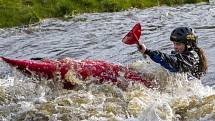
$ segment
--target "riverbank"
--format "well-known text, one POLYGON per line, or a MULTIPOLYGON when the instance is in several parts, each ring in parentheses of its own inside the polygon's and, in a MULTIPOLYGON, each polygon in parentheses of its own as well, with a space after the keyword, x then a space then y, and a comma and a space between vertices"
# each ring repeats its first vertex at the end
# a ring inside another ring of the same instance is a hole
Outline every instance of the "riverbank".
POLYGON ((209 2, 209 0, 9 0, 0 0, 0 28, 16 26, 26 25, 34 23, 39 21, 45 18, 51 18, 55 17, 60 18, 66 18, 70 16, 70 17, 75 15, 83 13, 102 12, 113 12, 125 10, 131 8, 137 8, 142 9, 154 6, 157 6, 165 4, 170 6, 184 4, 188 3, 209 2))

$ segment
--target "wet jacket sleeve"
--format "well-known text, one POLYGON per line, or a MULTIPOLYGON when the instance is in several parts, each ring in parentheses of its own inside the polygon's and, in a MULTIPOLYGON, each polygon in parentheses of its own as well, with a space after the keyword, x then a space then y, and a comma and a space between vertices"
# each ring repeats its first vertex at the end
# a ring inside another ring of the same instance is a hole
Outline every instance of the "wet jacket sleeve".
POLYGON ((154 51, 147 49, 144 54, 150 55, 149 56, 154 62, 158 63, 162 66, 167 69, 171 72, 187 72, 191 71, 194 67, 194 66, 197 62, 198 58, 197 60, 196 54, 195 54, 191 52, 189 52, 181 54, 169 54, 163 53, 159 51, 154 51))

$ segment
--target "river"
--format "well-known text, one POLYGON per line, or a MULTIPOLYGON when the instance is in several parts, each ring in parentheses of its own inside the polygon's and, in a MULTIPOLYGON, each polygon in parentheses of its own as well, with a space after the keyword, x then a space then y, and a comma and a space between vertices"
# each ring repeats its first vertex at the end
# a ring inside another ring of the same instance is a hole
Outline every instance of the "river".
MULTIPOLYGON (((52 121, 59 120, 88 120, 95 121, 100 120, 109 121, 115 120, 119 121, 123 120, 134 121, 167 121, 186 120, 191 121, 200 120, 202 121, 215 120, 215 92, 213 88, 215 85, 215 63, 214 59, 215 43, 214 37, 215 33, 215 4, 211 2, 210 4, 194 4, 170 7, 165 6, 149 8, 143 10, 137 9, 132 9, 127 11, 110 13, 102 13, 82 14, 67 20, 51 19, 42 20, 41 22, 27 27, 17 27, 4 29, 0 29, 0 56, 22 59, 29 59, 35 57, 39 57, 55 59, 69 57, 76 59, 99 59, 123 65, 134 63, 140 67, 145 60, 137 50, 135 46, 129 46, 122 43, 122 39, 135 23, 140 22, 142 26, 141 42, 145 44, 147 48, 156 49, 169 53, 173 48, 169 37, 172 30, 177 27, 182 26, 189 26, 195 29, 198 36, 198 45, 204 49, 208 59, 209 69, 207 74, 200 80, 196 80, 191 83, 177 78, 176 83, 171 85, 163 92, 156 90, 146 89, 139 85, 135 85, 127 91, 123 91, 118 88, 107 85, 100 86, 94 85, 77 90, 71 90, 53 89, 47 84, 35 82, 35 80, 23 77, 19 72, 15 72, 4 63, 0 63, 0 97, 0 120, 18 120, 48 120, 52 121)), ((158 64, 155 68, 159 68, 158 64)))

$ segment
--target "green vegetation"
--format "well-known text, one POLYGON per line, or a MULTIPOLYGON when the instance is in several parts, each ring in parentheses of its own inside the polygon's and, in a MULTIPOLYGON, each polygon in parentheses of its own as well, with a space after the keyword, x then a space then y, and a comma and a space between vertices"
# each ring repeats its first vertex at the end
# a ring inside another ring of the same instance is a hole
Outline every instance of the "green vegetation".
POLYGON ((45 18, 59 17, 66 18, 66 16, 71 16, 75 15, 79 13, 100 12, 113 12, 118 11, 125 10, 129 8, 139 8, 141 9, 154 6, 165 4, 170 6, 179 4, 190 3, 205 2, 209 2, 209 0, 0 0, 0 27, 8 27, 24 25, 33 23, 45 18))

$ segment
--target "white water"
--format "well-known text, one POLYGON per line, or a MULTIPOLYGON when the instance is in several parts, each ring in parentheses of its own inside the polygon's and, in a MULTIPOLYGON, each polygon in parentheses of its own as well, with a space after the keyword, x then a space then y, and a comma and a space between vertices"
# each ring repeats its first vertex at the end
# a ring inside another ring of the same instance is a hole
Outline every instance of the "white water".
POLYGON ((121 121, 125 120, 130 121, 170 121, 185 120, 194 121, 198 120, 203 121, 214 120, 215 91, 211 87, 202 85, 201 80, 196 80, 188 81, 185 75, 177 74, 169 74, 150 61, 150 63, 139 61, 129 66, 134 69, 149 72, 156 76, 158 80, 162 77, 162 83, 160 80, 157 89, 148 89, 140 84, 132 84, 124 91, 114 85, 108 84, 97 85, 91 84, 90 85, 82 84, 76 89, 72 90, 64 90, 59 83, 48 82, 47 80, 42 80, 42 82, 36 82, 31 79, 23 77, 21 80, 17 80, 16 73, 15 73, 14 77, 9 77, 6 79, 1 79, 1 94, 0 103, 4 105, 0 105, 0 112, 2 120, 66 120, 90 120, 94 121, 101 120, 114 120, 121 121), (147 67, 158 67, 156 68, 150 68, 150 71, 147 67), (160 76, 160 74, 169 76, 160 76))

